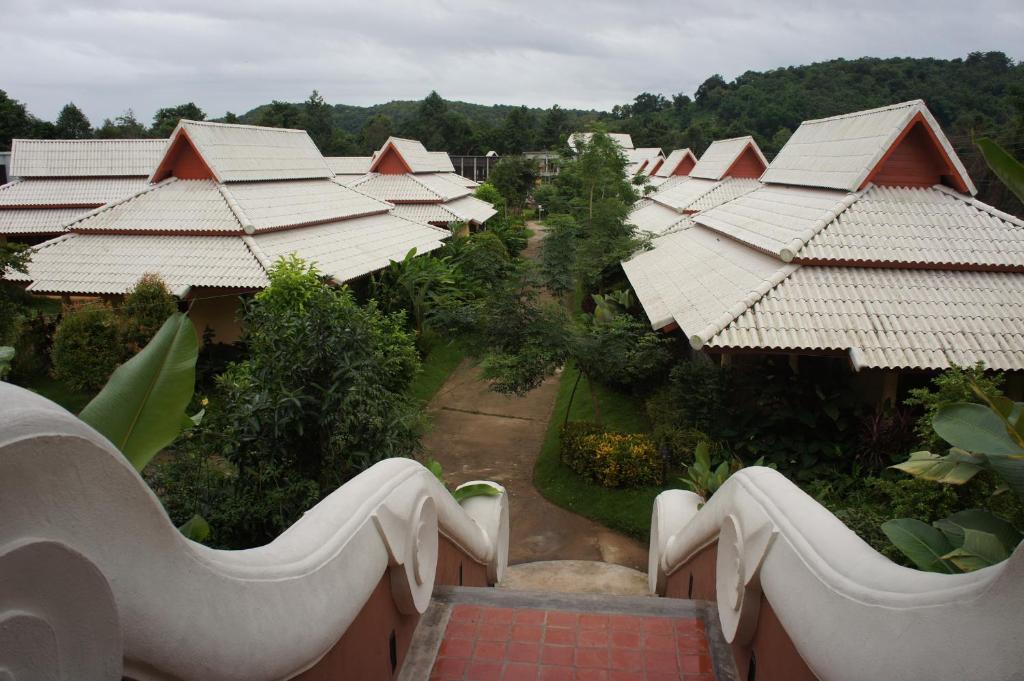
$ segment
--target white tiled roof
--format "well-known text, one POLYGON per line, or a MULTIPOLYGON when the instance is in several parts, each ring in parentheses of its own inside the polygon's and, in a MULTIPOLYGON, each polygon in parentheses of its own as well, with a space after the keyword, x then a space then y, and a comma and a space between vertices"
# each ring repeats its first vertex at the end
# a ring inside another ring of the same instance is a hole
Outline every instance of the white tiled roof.
POLYGON ((112 201, 129 196, 145 188, 147 183, 144 177, 120 177, 100 178, 31 178, 19 180, 0 186, 0 206, 23 206, 97 207, 112 201))
POLYGON ((114 203, 93 211, 86 217, 70 226, 73 231, 93 231, 138 233, 143 232, 171 233, 178 232, 197 233, 241 233, 242 226, 216 182, 209 180, 180 180, 172 178, 154 185, 146 191, 129 199, 114 203))
POLYGON ((297 130, 182 120, 172 136, 170 144, 181 131, 185 131, 220 182, 324 178, 332 177, 333 173, 305 130, 297 130))
POLYGON ((368 172, 374 156, 350 156, 348 157, 325 157, 327 164, 335 174, 342 175, 361 175, 368 172))
POLYGON ((689 176, 673 176, 665 178, 665 177, 652 176, 647 179, 650 185, 660 191, 669 189, 684 181, 689 181, 689 176))
POLYGON ((767 162, 756 143, 750 135, 731 139, 714 141, 705 151, 690 173, 691 177, 717 180, 722 179, 728 170, 750 144, 757 155, 766 166, 767 162))
MULTIPOLYGON (((634 145, 630 135, 623 133, 607 133, 610 138, 624 150, 629 150, 634 149, 634 145)), ((567 143, 574 151, 577 147, 577 140, 589 143, 595 133, 589 132, 578 132, 570 134, 567 143)))
POLYGON ((492 205, 482 200, 472 196, 465 196, 443 204, 445 208, 451 211, 458 216, 461 221, 482 224, 492 217, 497 214, 497 210, 494 209, 492 205))
POLYGON ((943 369, 953 364, 964 366, 982 361, 993 370, 1023 370, 1024 362, 1024 274, 927 270, 803 266, 708 341, 708 347, 848 351, 856 368, 898 368, 943 369))
POLYGON ((768 290, 796 268, 734 242, 709 230, 696 226, 657 238, 652 243, 652 250, 640 253, 621 264, 654 329, 659 329, 675 321, 696 347, 715 334, 768 290))
POLYGON ((856 201, 809 240, 795 255, 798 260, 919 264, 950 264, 1024 268, 1024 221, 996 210, 974 199, 945 188, 896 188, 871 186, 856 201))
POLYGON ((308 263, 315 263, 321 272, 343 282, 384 268, 393 260, 401 260, 413 247, 421 254, 441 247, 447 231, 421 224, 417 224, 393 214, 384 214, 320 225, 254 235, 251 239, 270 262, 294 252, 308 263))
POLYGON ((9 174, 13 177, 81 177, 148 176, 156 166, 162 154, 166 140, 135 139, 125 140, 38 140, 14 139, 12 145, 12 164, 9 174))
POLYGON ((29 266, 29 275, 32 281, 27 290, 50 293, 119 294, 129 291, 143 274, 159 273, 173 294, 181 296, 189 286, 244 288, 261 288, 268 285, 267 274, 239 236, 198 236, 67 234, 35 247, 29 266))
POLYGON ((442 177, 455 184, 474 189, 480 186, 480 183, 453 172, 448 173, 441 173, 442 177))
POLYGON ((472 190, 463 184, 459 183, 453 183, 449 178, 451 174, 443 173, 418 173, 413 176, 415 180, 428 188, 444 201, 450 201, 457 198, 467 196, 471 194, 472 190))
POLYGON ((434 202, 442 200, 440 196, 422 183, 417 181, 411 173, 398 174, 387 174, 371 173, 358 180, 347 185, 375 198, 385 201, 399 202, 414 201, 434 202))
POLYGON ((27 208, 0 209, 0 234, 6 235, 57 234, 65 231, 64 225, 90 212, 88 208, 67 208, 49 209, 27 208))
POLYGON ((855 194, 834 190, 812 189, 767 185, 759 188, 741 197, 700 213, 697 219, 699 223, 768 253, 790 260, 802 245, 846 208, 856 198, 855 194))
POLYGON ((701 179, 689 177, 685 181, 677 183, 670 187, 660 189, 649 197, 656 202, 681 213, 689 208, 690 204, 702 195, 712 189, 719 183, 715 180, 701 179))
POLYGON ((664 233, 678 223, 688 218, 673 209, 647 199, 647 204, 634 208, 627 218, 627 222, 635 226, 641 231, 656 235, 664 233))
POLYGON ((629 163, 637 169, 631 174, 638 172, 650 175, 651 171, 658 160, 664 156, 660 148, 635 148, 626 152, 629 163))
POLYGON ((398 204, 390 213, 420 223, 448 223, 464 220, 461 216, 457 215, 447 208, 446 204, 436 203, 411 203, 407 204, 398 204))
POLYGON ((656 176, 666 178, 672 176, 679 165, 681 163, 688 158, 696 162, 696 158, 689 148, 673 150, 668 156, 662 165, 655 173, 656 176))
POLYGON ((441 172, 454 173, 454 168, 447 153, 443 152, 429 152, 420 141, 394 137, 390 137, 379 152, 375 155, 375 159, 383 155, 384 151, 390 144, 397 150, 412 172, 416 173, 425 172, 441 172))
POLYGON ((700 195, 689 204, 688 211, 697 212, 708 210, 732 200, 750 193, 763 186, 757 179, 726 177, 715 185, 712 189, 700 195))
POLYGON ((346 186, 350 186, 366 177, 366 173, 361 173, 359 174, 335 174, 333 180, 346 186))
POLYGON ((961 162, 934 118, 920 99, 890 106, 833 117, 803 122, 779 153, 761 178, 765 182, 840 189, 854 191, 860 188, 868 176, 897 138, 916 115, 920 114, 937 138, 972 194, 975 189, 961 162))
POLYGON ((240 210, 238 215, 257 231, 309 224, 385 212, 390 208, 388 204, 332 181, 315 179, 272 182, 234 183, 223 185, 222 190, 233 198, 240 210))

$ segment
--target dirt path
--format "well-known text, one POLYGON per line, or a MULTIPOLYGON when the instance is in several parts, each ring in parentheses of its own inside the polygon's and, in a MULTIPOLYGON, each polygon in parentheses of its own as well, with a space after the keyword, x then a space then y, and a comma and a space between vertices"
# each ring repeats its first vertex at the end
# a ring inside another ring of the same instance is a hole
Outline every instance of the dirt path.
MULTIPOLYGON (((429 404, 435 428, 423 439, 427 453, 441 463, 450 482, 458 484, 472 479, 490 479, 503 484, 509 492, 511 516, 510 563, 518 563, 547 560, 599 560, 646 570, 647 549, 638 542, 555 505, 544 499, 532 484, 533 467, 541 449, 558 390, 559 376, 551 377, 541 386, 520 398, 503 396, 490 391, 472 363, 463 361, 429 404)), ((531 222, 535 234, 525 252, 533 258, 544 231, 531 222)))

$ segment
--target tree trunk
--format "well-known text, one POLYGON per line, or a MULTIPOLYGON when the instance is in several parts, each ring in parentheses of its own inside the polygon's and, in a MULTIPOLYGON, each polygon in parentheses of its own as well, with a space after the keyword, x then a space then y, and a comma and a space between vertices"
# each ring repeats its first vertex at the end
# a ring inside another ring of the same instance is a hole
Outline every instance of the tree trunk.
POLYGON ((589 375, 586 376, 591 397, 593 409, 594 409, 595 421, 598 425, 603 426, 599 402, 593 381, 589 375))

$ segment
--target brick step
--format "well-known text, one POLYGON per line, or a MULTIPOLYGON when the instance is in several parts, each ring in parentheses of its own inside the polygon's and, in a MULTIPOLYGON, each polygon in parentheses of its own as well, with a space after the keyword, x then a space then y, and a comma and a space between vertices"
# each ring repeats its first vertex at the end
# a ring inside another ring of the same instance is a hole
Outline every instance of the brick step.
POLYGON ((437 587, 430 606, 417 627, 398 681, 716 681, 735 681, 736 675, 729 647, 721 636, 715 604, 703 601, 597 594, 576 594, 465 587, 437 587))

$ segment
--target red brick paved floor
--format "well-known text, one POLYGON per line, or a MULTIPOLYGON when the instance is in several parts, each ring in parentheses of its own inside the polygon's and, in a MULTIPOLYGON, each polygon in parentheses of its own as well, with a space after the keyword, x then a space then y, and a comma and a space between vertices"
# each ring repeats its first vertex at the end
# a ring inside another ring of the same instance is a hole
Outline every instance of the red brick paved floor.
POLYGON ((454 606, 430 679, 438 681, 714 681, 711 658, 703 624, 700 620, 653 616, 638 616, 482 606, 459 604, 454 606))

